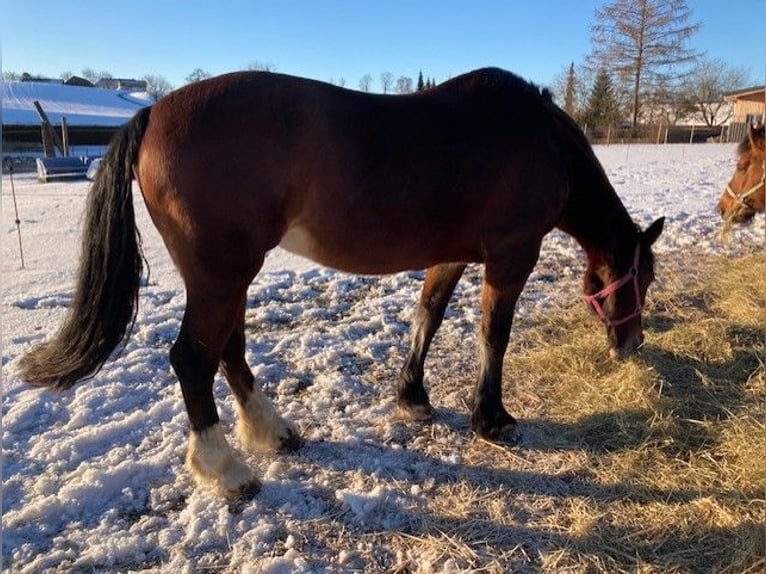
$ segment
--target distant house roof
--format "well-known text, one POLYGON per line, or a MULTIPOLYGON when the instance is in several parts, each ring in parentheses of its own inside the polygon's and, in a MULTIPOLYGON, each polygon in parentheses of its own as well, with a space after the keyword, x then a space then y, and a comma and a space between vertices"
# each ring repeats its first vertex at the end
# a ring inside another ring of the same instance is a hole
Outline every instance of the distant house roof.
POLYGON ((125 123, 140 109, 152 103, 146 94, 58 84, 27 81, 23 82, 2 82, 2 125, 40 125, 40 119, 32 102, 39 101, 52 124, 59 124, 62 117, 66 117, 68 125, 74 127, 116 127, 125 123))
POLYGON ((144 80, 140 80, 124 78, 101 78, 95 83, 96 87, 115 90, 147 91, 147 82, 144 80))
POLYGON ((738 99, 759 95, 763 96, 765 90, 765 86, 754 86, 751 87, 723 94, 725 99, 731 101, 738 99))
POLYGON ((94 87, 94 84, 89 80, 85 78, 78 76, 73 75, 66 80, 63 84, 75 86, 94 87))

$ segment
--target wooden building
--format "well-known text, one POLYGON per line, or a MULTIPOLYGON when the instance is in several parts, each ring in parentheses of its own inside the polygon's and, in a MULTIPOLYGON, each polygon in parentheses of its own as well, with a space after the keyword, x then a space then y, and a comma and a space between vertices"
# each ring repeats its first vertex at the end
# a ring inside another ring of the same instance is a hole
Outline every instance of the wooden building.
POLYGON ((723 99, 734 103, 734 110, 732 118, 732 122, 756 123, 763 121, 766 104, 765 99, 766 95, 764 86, 759 86, 725 94, 723 99))

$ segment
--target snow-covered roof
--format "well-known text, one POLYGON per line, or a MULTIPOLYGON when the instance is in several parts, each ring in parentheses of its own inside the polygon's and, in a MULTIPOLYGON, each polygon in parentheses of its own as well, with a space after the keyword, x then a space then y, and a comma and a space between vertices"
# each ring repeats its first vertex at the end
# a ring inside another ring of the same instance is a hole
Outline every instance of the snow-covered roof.
POLYGON ((124 124, 140 109, 152 103, 145 93, 133 93, 122 91, 39 82, 2 82, 2 125, 40 125, 40 119, 32 102, 38 101, 52 124, 58 125, 65 116, 69 126, 78 127, 115 127, 124 124))

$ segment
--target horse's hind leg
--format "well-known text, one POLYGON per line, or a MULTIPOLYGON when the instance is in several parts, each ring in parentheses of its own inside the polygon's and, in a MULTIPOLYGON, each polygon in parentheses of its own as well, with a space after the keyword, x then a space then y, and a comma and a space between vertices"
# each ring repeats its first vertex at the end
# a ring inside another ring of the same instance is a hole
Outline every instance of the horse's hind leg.
POLYGON ((221 429, 213 395, 213 380, 221 359, 224 343, 228 339, 239 312, 239 302, 245 293, 232 294, 232 289, 221 285, 213 286, 208 285, 204 288, 187 289, 187 306, 179 335, 170 352, 170 360, 179 380, 191 427, 190 439, 186 462, 197 483, 208 484, 228 497, 248 496, 259 489, 260 483, 249 468, 236 458, 221 429))
POLYGON ((266 451, 293 450, 299 446, 299 433, 293 424, 280 416, 258 385, 254 384, 254 377, 245 359, 245 346, 244 317, 247 300, 243 299, 239 310, 237 322, 223 350, 221 365, 224 374, 236 398, 238 415, 236 433, 245 449, 249 451, 266 451))
POLYGON ((412 338, 409 354, 399 378, 397 393, 400 412, 406 417, 416 420, 430 420, 432 411, 428 396, 423 384, 424 366, 425 358, 434 335, 442 321, 446 307, 457 283, 466 267, 463 263, 438 265, 428 269, 415 315, 412 328, 412 338))

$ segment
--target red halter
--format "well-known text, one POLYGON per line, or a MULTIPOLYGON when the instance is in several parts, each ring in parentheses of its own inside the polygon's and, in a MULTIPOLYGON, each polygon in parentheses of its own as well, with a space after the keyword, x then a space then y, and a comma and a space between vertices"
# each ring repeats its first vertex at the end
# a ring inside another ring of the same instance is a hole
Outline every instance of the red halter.
POLYGON ((629 270, 623 277, 613 282, 595 294, 583 296, 584 300, 592 306, 599 317, 607 327, 614 327, 622 324, 638 316, 641 314, 643 305, 641 300, 638 276, 638 271, 640 244, 637 244, 632 267, 629 270), (632 281, 633 284, 636 304, 635 310, 627 316, 614 320, 607 317, 602 308, 600 301, 616 291, 623 286, 632 281))

